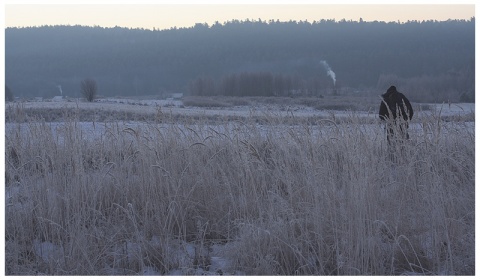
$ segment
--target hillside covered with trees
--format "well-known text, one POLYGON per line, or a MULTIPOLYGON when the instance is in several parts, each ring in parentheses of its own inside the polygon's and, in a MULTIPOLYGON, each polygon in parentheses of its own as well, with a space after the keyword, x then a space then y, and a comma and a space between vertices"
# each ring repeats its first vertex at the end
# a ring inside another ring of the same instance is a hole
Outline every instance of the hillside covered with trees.
POLYGON ((115 96, 156 95, 178 92, 195 95, 304 95, 317 96, 334 93, 368 92, 379 95, 394 83, 401 92, 409 93, 413 101, 473 101, 475 78, 475 18, 467 21, 459 20, 397 23, 323 20, 315 22, 288 22, 252 20, 211 24, 198 24, 190 28, 159 30, 73 26, 50 26, 19 28, 6 28, 5 33, 5 80, 14 96, 24 97, 65 95, 80 98, 80 82, 86 78, 94 79, 98 85, 98 93, 103 96, 115 96), (328 67, 335 74, 329 76, 328 67))

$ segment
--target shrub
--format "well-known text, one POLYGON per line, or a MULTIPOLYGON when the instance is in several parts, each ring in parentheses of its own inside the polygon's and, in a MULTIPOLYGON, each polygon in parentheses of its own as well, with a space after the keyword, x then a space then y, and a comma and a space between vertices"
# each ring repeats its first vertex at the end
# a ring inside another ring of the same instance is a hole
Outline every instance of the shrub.
POLYGON ((88 79, 84 79, 81 83, 81 93, 87 101, 92 102, 94 101, 97 95, 97 85, 96 81, 90 78, 86 78, 88 79))

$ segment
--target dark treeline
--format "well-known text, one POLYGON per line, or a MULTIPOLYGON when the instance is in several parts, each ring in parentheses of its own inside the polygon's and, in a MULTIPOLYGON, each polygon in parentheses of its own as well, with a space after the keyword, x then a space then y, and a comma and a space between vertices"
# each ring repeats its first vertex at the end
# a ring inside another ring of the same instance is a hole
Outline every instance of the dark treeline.
POLYGON ((172 92, 183 92, 192 94, 253 95, 324 94, 333 91, 333 83, 321 61, 326 61, 336 74, 336 88, 386 90, 385 84, 396 82, 398 88, 407 88, 415 93, 414 100, 427 101, 443 101, 439 99, 474 99, 475 19, 467 20, 434 21, 398 23, 321 20, 317 22, 233 21, 222 24, 197 24, 193 27, 158 30, 72 26, 51 26, 20 28, 6 28, 5 33, 5 45, 6 83, 14 95, 22 97, 37 96, 47 97, 57 95, 80 96, 80 82, 86 78, 95 79, 98 85, 98 94, 103 96, 138 95, 148 95, 172 92))
POLYGON ((241 73, 229 74, 216 81, 211 77, 200 77, 191 81, 188 88, 188 92, 193 95, 200 96, 209 96, 213 95, 230 96, 318 96, 323 96, 326 84, 323 80, 315 77, 308 79, 303 79, 298 76, 279 74, 274 75, 270 72, 243 72, 241 73))

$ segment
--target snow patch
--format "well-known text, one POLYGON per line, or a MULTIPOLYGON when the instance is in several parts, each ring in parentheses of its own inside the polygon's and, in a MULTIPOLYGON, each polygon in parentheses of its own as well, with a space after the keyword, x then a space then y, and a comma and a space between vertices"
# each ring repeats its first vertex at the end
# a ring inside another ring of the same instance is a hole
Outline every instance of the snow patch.
POLYGON ((63 248, 48 241, 40 242, 39 240, 35 239, 33 242, 34 253, 44 261, 44 262, 49 263, 51 262, 60 263, 64 260, 63 252, 63 248))

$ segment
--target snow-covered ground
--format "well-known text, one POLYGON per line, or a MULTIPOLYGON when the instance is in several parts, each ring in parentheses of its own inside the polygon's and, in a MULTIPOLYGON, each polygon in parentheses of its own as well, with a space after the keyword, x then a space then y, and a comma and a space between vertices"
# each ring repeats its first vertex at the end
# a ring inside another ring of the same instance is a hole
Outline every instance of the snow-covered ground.
MULTIPOLYGON (((173 269, 166 274, 170 276, 201 275, 245 275, 242 271, 234 270, 225 254, 231 244, 211 244, 203 246, 193 243, 189 243, 179 240, 172 240, 167 248, 169 256, 172 256, 172 262, 178 263, 178 268, 173 269), (197 263, 197 265, 192 266, 192 263, 197 263)), ((62 261, 64 258, 64 248, 49 241, 40 241, 36 239, 33 242, 33 248, 35 255, 47 263, 51 261, 62 261)), ((125 246, 128 250, 127 254, 130 259, 136 259, 141 254, 142 246, 140 243, 128 242, 125 246)), ((155 268, 151 266, 143 265, 142 271, 138 275, 164 275, 155 268)), ((156 235, 147 243, 154 248, 159 246, 160 241, 156 235)), ((121 274, 121 271, 115 271, 110 267, 109 275, 116 275, 121 274)))
MULTIPOLYGON (((333 120, 343 118, 361 118, 372 119, 365 124, 362 124, 362 129, 376 129, 383 127, 376 112, 352 111, 338 111, 332 110, 324 111, 316 110, 307 106, 291 106, 287 108, 276 105, 239 106, 224 108, 212 108, 184 107, 181 100, 143 100, 115 99, 102 99, 97 102, 27 102, 21 104, 25 108, 41 108, 45 109, 78 108, 100 111, 125 111, 148 114, 158 113, 158 109, 165 114, 188 116, 198 116, 241 117, 245 118, 252 117, 294 117, 299 119, 313 117, 328 120, 333 120)), ((423 104, 430 109, 415 113, 410 129, 414 132, 423 130, 421 119, 430 116, 436 117, 467 116, 475 113, 475 103, 456 103, 454 104, 423 104)), ((102 137, 106 130, 112 127, 110 123, 98 122, 79 122, 75 125, 81 129, 84 136, 92 140, 102 137)), ((243 130, 239 128, 240 124, 233 122, 212 125, 201 124, 201 131, 213 130, 219 133, 229 134, 233 129, 237 134, 243 130)), ((121 130, 130 128, 135 130, 139 129, 148 129, 149 124, 141 121, 123 121, 114 125, 121 130)), ((293 125, 279 124, 274 127, 270 125, 257 124, 257 129, 270 134, 282 133, 293 125)), ((58 132, 65 129, 65 122, 52 122, 47 124, 54 134, 63 134, 58 132)), ((321 122, 312 126, 312 136, 314 136, 331 123, 327 121, 321 122)), ((189 128, 195 128, 194 126, 180 123, 169 123, 189 134, 189 128)), ((27 123, 16 124, 6 123, 6 134, 15 127, 19 126, 26 128, 31 124, 27 123)), ((474 121, 465 122, 465 127, 474 128, 474 121)), ((168 127, 168 123, 163 123, 160 127, 168 127)), ((349 126, 349 124, 338 124, 342 126, 349 126)), ((247 128, 242 133, 249 133, 247 128)))
MULTIPOLYGON (((273 104, 261 104, 244 106, 222 107, 209 108, 205 107, 194 107, 184 106, 182 100, 141 100, 110 98, 104 98, 92 103, 90 102, 71 101, 55 102, 25 102, 20 104, 25 108, 48 109, 86 109, 98 111, 118 111, 142 114, 154 114, 160 112, 167 114, 189 116, 212 116, 253 117, 272 116, 285 117, 292 116, 301 118, 304 117, 349 117, 353 115, 357 117, 366 117, 377 118, 377 112, 350 111, 328 110, 317 110, 311 107, 296 105, 288 106, 273 104)), ((455 103, 453 104, 413 104, 429 109, 422 111, 417 111, 414 118, 432 114, 444 116, 461 115, 467 115, 475 112, 475 103, 455 103)), ((14 105, 11 103, 6 107, 14 105)))
MULTIPOLYGON (((351 116, 372 118, 378 120, 376 113, 362 112, 328 111, 319 111, 307 106, 294 106, 286 108, 280 108, 276 106, 261 105, 255 106, 238 106, 234 107, 209 109, 183 106, 182 102, 177 100, 168 100, 164 101, 156 100, 131 101, 123 99, 105 99, 95 103, 77 102, 27 102, 21 104, 26 108, 81 108, 99 110, 126 111, 149 113, 155 113, 160 108, 163 112, 182 115, 237 116, 247 117, 252 116, 263 116, 268 113, 273 116, 284 117, 292 116, 299 117, 305 117, 322 116, 329 119, 333 116, 341 116, 346 117, 351 116)), ((178 240, 172 240, 168 247, 171 256, 175 258, 178 264, 178 268, 168 271, 167 275, 243 275, 241 271, 232 270, 230 262, 225 253, 232 244, 211 244, 207 245, 190 243, 178 240), (191 264, 197 260, 205 259, 193 269, 191 264)), ((417 118, 424 116, 463 116, 475 113, 475 105, 467 103, 459 104, 429 104, 430 109, 416 113, 417 118)), ((33 240, 34 254, 47 262, 52 258, 61 260, 64 249, 59 246, 47 241, 33 240)), ((108 128, 109 124, 86 122, 80 122, 76 124, 83 131, 85 136, 92 140, 103 135, 108 128)), ((238 124, 232 123, 221 125, 203 125, 202 131, 214 130, 214 133, 223 133, 227 134, 239 126, 238 124)), ((125 121, 120 124, 119 129, 147 129, 149 125, 143 122, 125 121)), ((10 202, 19 192, 18 187, 8 187, 6 191, 5 203, 7 207, 17 207, 10 202)), ((280 124, 276 127, 258 124, 259 128, 270 133, 285 133, 286 126, 280 124)), ((53 122, 48 124, 53 133, 60 135, 65 126, 63 122, 53 122)), ((6 123, 6 137, 14 129, 19 126, 23 129, 28 129, 29 123, 16 124, 12 123, 6 123)), ((144 266, 142 275, 162 275, 154 267, 144 266)), ((129 250, 128 254, 134 254, 141 249, 141 245, 132 242, 127 246, 129 250)), ((413 133, 423 131, 422 122, 413 123, 411 127, 413 133)), ((366 129, 379 129, 382 124, 378 123, 362 124, 366 129)), ((149 242, 154 248, 159 241, 158 237, 153 236, 149 242)), ((182 129, 188 126, 184 124, 161 124, 163 126, 174 125, 182 129)), ((318 125, 313 130, 312 136, 324 129, 318 125)), ((469 122, 464 125, 470 129, 474 129, 474 122, 469 122)), ((243 132, 248 134, 248 129, 243 132)), ((343 124, 347 126, 353 124, 343 124)))

